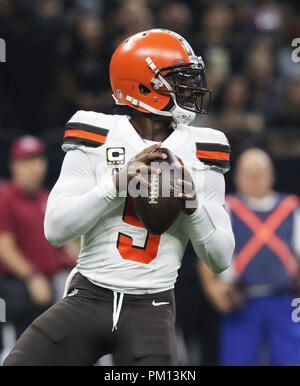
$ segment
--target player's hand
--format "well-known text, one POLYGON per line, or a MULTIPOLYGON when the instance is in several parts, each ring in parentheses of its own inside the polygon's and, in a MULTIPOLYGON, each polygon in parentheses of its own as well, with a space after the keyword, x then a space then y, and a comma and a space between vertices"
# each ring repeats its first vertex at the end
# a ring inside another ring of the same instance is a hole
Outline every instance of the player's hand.
POLYGON ((190 201, 190 205, 186 203, 184 208, 183 211, 185 214, 190 215, 195 212, 198 206, 198 201, 194 183, 190 172, 186 169, 182 160, 179 156, 176 155, 177 160, 179 161, 180 165, 178 168, 181 172, 182 177, 184 178, 177 179, 176 184, 177 182, 177 187, 181 192, 179 195, 180 198, 186 202, 186 201, 190 201))
POLYGON ((119 192, 126 191, 129 182, 134 178, 141 183, 149 187, 149 183, 143 174, 160 173, 160 169, 146 164, 154 160, 161 159, 165 159, 168 157, 166 155, 160 152, 152 152, 161 146, 161 143, 149 146, 129 160, 127 164, 122 168, 120 172, 113 176, 113 179, 116 187, 119 192))
POLYGON ((38 305, 46 305, 50 303, 52 295, 50 286, 48 281, 42 274, 38 273, 36 273, 26 281, 27 288, 34 303, 38 305))
POLYGON ((243 293, 237 289, 234 283, 227 282, 217 279, 215 279, 211 285, 207 289, 207 294, 213 304, 218 311, 224 313, 228 313, 242 307, 245 301, 245 298, 243 293))

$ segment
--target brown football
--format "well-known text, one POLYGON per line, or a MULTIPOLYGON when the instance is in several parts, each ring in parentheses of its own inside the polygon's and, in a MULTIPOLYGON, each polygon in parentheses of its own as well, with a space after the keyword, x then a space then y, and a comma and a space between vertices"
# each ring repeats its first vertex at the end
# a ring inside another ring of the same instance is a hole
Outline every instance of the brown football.
POLYGON ((180 165, 178 160, 170 150, 166 148, 159 148, 154 151, 167 154, 167 159, 159 159, 151 163, 152 165, 161 169, 161 173, 159 175, 155 174, 148 174, 148 181, 150 181, 151 185, 148 190, 147 198, 140 196, 133 198, 133 205, 137 216, 140 221, 150 233, 158 235, 164 233, 174 222, 180 213, 184 206, 183 200, 176 196, 179 191, 174 188, 176 179, 182 178, 181 171, 175 168, 176 165, 180 165))

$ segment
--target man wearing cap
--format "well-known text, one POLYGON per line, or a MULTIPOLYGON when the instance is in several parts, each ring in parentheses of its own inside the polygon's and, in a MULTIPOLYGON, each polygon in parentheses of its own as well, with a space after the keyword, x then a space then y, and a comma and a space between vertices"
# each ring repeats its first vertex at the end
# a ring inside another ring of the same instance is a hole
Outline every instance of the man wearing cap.
POLYGON ((51 305, 55 297, 54 289, 52 288, 54 275, 67 265, 71 266, 71 257, 65 250, 52 247, 45 238, 43 230, 44 213, 49 192, 41 186, 47 171, 47 163, 44 144, 37 138, 30 136, 24 136, 15 141, 11 149, 10 165, 12 180, 3 187, 0 200, 0 297, 5 300, 7 308, 7 320, 14 324, 17 338, 31 322, 42 312, 51 305))

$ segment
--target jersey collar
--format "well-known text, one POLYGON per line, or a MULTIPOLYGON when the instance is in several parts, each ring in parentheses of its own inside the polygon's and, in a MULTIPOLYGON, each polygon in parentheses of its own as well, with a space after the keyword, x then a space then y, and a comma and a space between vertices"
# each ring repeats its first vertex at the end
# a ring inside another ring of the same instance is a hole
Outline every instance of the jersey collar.
MULTIPOLYGON (((175 130, 163 141, 161 146, 169 149, 174 152, 179 149, 181 149, 188 143, 190 134, 187 125, 177 124, 175 130)), ((123 116, 125 125, 126 135, 127 136, 132 139, 131 143, 134 148, 140 153, 141 149, 146 147, 147 145, 137 132, 130 122, 130 116, 123 116)))

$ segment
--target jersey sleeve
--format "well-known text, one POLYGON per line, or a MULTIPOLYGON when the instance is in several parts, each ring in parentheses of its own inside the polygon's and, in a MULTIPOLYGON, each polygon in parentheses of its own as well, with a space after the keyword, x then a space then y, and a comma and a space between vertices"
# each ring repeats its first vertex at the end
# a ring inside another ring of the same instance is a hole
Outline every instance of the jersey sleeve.
POLYGON ((76 148, 81 145, 92 147, 98 147, 103 145, 106 141, 109 131, 108 127, 107 116, 104 114, 94 112, 84 111, 82 110, 75 113, 67 123, 66 126, 64 135, 62 148, 65 151, 76 148))
POLYGON ((227 172, 230 168, 230 160, 231 148, 228 140, 225 135, 221 132, 216 130, 204 128, 196 128, 199 132, 195 134, 195 147, 196 155, 197 159, 205 164, 218 169, 223 173, 227 172))
POLYGON ((64 159, 60 175, 48 198, 47 206, 45 215, 44 226, 45 235, 48 240, 53 246, 60 247, 68 241, 75 239, 84 234, 95 225, 109 206, 111 201, 117 196, 117 192, 111 176, 97 184, 94 177, 94 166, 88 154, 83 149, 75 149, 67 153, 64 159))
POLYGON ((213 272, 217 274, 225 270, 230 266, 235 244, 234 236, 232 231, 230 219, 225 207, 225 185, 224 176, 217 170, 208 169, 204 171, 205 177, 204 191, 202 197, 198 197, 198 207, 192 215, 184 215, 186 228, 197 256, 202 259, 213 272))

